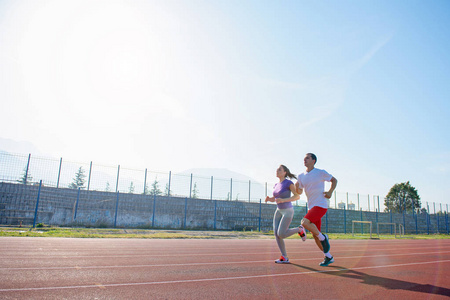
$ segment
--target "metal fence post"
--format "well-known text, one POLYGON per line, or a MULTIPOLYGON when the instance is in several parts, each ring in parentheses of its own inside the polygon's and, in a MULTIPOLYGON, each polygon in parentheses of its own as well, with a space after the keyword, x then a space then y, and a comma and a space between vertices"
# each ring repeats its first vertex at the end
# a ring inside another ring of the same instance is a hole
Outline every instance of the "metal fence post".
POLYGON ((405 210, 403 210, 403 229, 405 232, 406 228, 405 213, 405 210))
POLYGON ((117 196, 116 203, 115 214, 114 227, 116 227, 117 217, 118 212, 119 196, 119 191, 117 191, 117 196))
POLYGON ((217 200, 214 200, 214 230, 216 230, 217 213, 217 200))
POLYGON ((230 184, 230 195, 229 199, 231 202, 232 198, 232 179, 231 177, 230 184))
POLYGON ((192 186, 193 175, 191 172, 190 181, 190 185, 189 198, 191 198, 192 186))
POLYGON ((376 210, 376 222, 378 225, 378 214, 379 210, 376 210))
POLYGON ((60 161, 58 175, 57 184, 56 188, 59 188, 60 177, 62 164, 62 158, 61 156, 60 161))
POLYGON ((380 207, 379 196, 377 196, 378 202, 378 211, 380 211, 380 207))
MULTIPOLYGON (((360 221, 363 221, 363 217, 362 208, 360 211, 360 221)), ((363 234, 363 223, 360 224, 361 230, 361 234, 363 234)))
POLYGON ((251 195, 251 182, 249 179, 249 201, 250 203, 251 195))
POLYGON ((346 209, 344 206, 344 234, 346 234, 346 209))
POLYGON ((28 160, 26 170, 24 181, 24 185, 28 184, 27 183, 27 181, 29 170, 30 161, 31 157, 31 152, 28 157, 28 160))
POLYGON ((41 188, 42 184, 42 180, 40 180, 40 182, 39 186, 37 199, 35 211, 33 224, 33 228, 37 227, 36 226, 36 223, 38 208, 40 196, 41 188))
POLYGON ((77 215, 77 211, 79 202, 80 194, 80 189, 81 189, 79 186, 77 193, 77 199, 76 203, 74 216, 74 220, 76 220, 77 215))
POLYGON ((89 175, 88 178, 88 182, 87 191, 89 191, 91 178, 92 164, 92 160, 90 163, 89 175))
POLYGON ((415 221, 416 235, 418 234, 418 226, 417 213, 415 213, 415 210, 413 206, 413 217, 415 221))
POLYGON ((348 191, 346 194, 346 206, 348 209, 348 203, 349 205, 348 201, 349 197, 348 196, 348 191))
MULTIPOLYGON (((389 210, 390 216, 390 223, 392 223, 392 212, 393 211, 389 210)), ((392 234, 392 226, 390 226, 391 236, 392 234)))
POLYGON ((147 168, 145 169, 144 182, 144 188, 143 193, 145 196, 147 192, 146 190, 147 186, 145 185, 147 185, 146 180, 147 182, 147 168))
POLYGON ((169 171, 169 176, 168 191, 168 195, 170 198, 171 183, 171 171, 169 171))
POLYGON ((153 196, 153 203, 152 218, 152 227, 154 227, 155 221, 155 215, 156 199, 156 192, 153 196))
POLYGON ((448 214, 449 213, 445 212, 445 216, 446 230, 448 236, 449 233, 449 229, 448 218, 448 214))
POLYGON ((258 227, 258 231, 261 232, 261 225, 262 209, 262 199, 260 199, 259 208, 259 216, 258 227))
POLYGON ((185 198, 185 209, 184 213, 185 211, 184 218, 184 229, 188 228, 187 227, 187 198, 185 198))
POLYGON ((359 211, 360 209, 360 200, 359 193, 357 193, 358 209, 359 211))
POLYGON ((427 203, 427 233, 429 236, 430 232, 430 214, 428 202, 427 203))
POLYGON ((439 214, 438 212, 437 214, 435 210, 435 215, 437 219, 437 232, 439 235, 440 229, 440 227, 439 229, 440 225, 440 221, 439 214))
POLYGON ((118 187, 119 177, 120 169, 120 165, 118 165, 117 177, 116 184, 116 192, 118 192, 118 187))
POLYGON ((376 206, 375 195, 373 195, 373 204, 374 212, 376 210, 376 206))
POLYGON ((210 187, 211 186, 210 198, 212 201, 213 195, 213 176, 211 176, 211 183, 210 187))

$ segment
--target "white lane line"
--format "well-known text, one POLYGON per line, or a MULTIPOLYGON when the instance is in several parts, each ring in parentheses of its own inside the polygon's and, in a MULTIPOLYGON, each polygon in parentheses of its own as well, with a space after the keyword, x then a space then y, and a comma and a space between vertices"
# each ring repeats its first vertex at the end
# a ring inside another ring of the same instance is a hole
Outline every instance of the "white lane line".
MULTIPOLYGON (((176 252, 172 254, 144 254, 110 255, 71 255, 73 254, 46 255, 46 253, 36 252, 36 254, 30 255, 12 255, 2 254, 1 258, 15 259, 13 258, 22 259, 26 258, 33 259, 50 259, 65 258, 69 259, 82 258, 124 258, 147 257, 172 257, 175 255, 179 257, 182 256, 224 256, 247 255, 260 255, 262 252, 241 252, 219 253, 182 253, 176 252)), ((348 253, 349 251, 354 252, 363 252, 386 251, 402 251, 402 252, 419 249, 421 250, 425 247, 403 248, 388 249, 384 248, 358 249, 361 246, 355 245, 354 249, 348 250, 348 248, 340 250, 332 246, 332 252, 335 253, 344 252, 348 253)), ((279 250, 275 249, 269 252, 263 252, 266 254, 279 253, 279 250)), ((302 253, 317 253, 317 249, 314 250, 302 251, 302 253)), ((450 247, 436 247, 435 249, 450 249, 450 247)), ((295 248, 290 250, 292 252, 301 250, 295 248)), ((155 251, 152 249, 148 249, 147 252, 155 251)))
MULTIPOLYGON (((0 271, 13 271, 36 270, 72 270, 95 269, 103 269, 126 268, 160 267, 168 268, 169 267, 192 266, 215 265, 245 264, 263 263, 272 262, 275 260, 273 259, 269 260, 251 261, 234 261, 216 262, 194 263, 168 264, 156 264, 134 265, 121 265, 99 266, 73 266, 51 267, 0 267, 0 271)), ((340 260, 347 259, 373 258, 378 257, 414 256, 450 253, 450 251, 440 251, 436 252, 409 253, 393 254, 383 254, 377 255, 359 256, 335 257, 340 260)), ((309 257, 307 258, 291 259, 291 262, 302 261, 309 261, 312 259, 321 259, 321 257, 316 258, 314 257, 309 257)))
MULTIPOLYGON (((231 277, 211 278, 195 279, 152 282, 132 283, 105 284, 101 284, 101 288, 112 287, 135 286, 149 285, 170 284, 190 283, 197 282, 219 281, 260 278, 275 277, 321 273, 329 273, 345 271, 351 271, 369 269, 387 268, 429 264, 442 263, 449 263, 450 260, 439 260, 441 261, 421 262, 398 264, 379 266, 360 267, 347 269, 347 268, 329 270, 317 271, 310 271, 289 273, 256 275, 246 276, 231 277)), ((99 283, 91 285, 68 286, 54 287, 23 288, 11 289, 0 289, 0 292, 10 292, 31 291, 68 289, 89 288, 99 288, 99 283)))

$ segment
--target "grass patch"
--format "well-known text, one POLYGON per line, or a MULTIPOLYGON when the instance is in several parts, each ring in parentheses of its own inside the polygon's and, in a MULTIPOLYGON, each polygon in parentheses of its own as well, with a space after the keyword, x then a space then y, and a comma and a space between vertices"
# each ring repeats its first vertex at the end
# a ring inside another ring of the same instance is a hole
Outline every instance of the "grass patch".
MULTIPOLYGON (((97 228, 75 228, 53 227, 43 226, 45 227, 34 228, 0 227, 0 236, 15 237, 54 237, 77 238, 128 238, 151 239, 222 239, 227 238, 250 239, 269 239, 273 238, 273 231, 268 232, 246 231, 212 231, 190 230, 171 230, 139 229, 97 228)), ((340 239, 349 240, 353 240, 370 239, 369 234, 358 235, 329 233, 330 240, 336 240, 340 239)), ((405 235, 402 239, 449 239, 450 236, 446 234, 437 234, 427 235, 405 235)), ((380 235, 372 234, 372 238, 389 239, 395 239, 395 235, 380 235)), ((297 234, 290 237, 290 239, 298 239, 297 234)), ((307 239, 312 239, 310 232, 307 239)))
POLYGON ((165 230, 143 229, 128 229, 106 228, 72 228, 52 227, 28 228, 0 227, 0 236, 19 237, 55 237, 78 238, 129 238, 162 239, 203 239, 226 238, 260 238, 269 235, 265 233, 255 232, 229 231, 207 231, 185 230, 165 230))

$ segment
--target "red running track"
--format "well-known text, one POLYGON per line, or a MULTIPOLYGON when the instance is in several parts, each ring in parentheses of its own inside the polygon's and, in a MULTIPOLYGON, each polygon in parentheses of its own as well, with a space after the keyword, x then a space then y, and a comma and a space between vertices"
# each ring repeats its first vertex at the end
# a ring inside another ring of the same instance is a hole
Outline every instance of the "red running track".
POLYGON ((1 237, 0 242, 0 299, 313 299, 447 299, 450 295, 450 240, 331 240, 331 252, 335 258, 335 263, 326 268, 319 265, 323 258, 313 240, 287 239, 286 243, 291 264, 275 264, 274 260, 280 255, 274 239, 260 240, 226 239, 184 239, 180 240, 136 239, 81 239, 59 238, 19 238, 1 237))

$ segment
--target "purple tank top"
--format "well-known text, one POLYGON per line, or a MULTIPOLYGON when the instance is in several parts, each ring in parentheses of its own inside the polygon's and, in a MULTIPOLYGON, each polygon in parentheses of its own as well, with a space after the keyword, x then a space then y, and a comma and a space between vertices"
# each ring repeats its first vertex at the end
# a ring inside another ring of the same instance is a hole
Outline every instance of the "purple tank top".
MULTIPOLYGON (((294 183, 290 180, 286 179, 282 181, 282 182, 275 184, 274 188, 273 195, 276 198, 290 198, 291 196, 290 186, 294 183)), ((293 207, 292 202, 286 202, 284 203, 280 203, 276 206, 280 209, 284 209, 293 207)))

